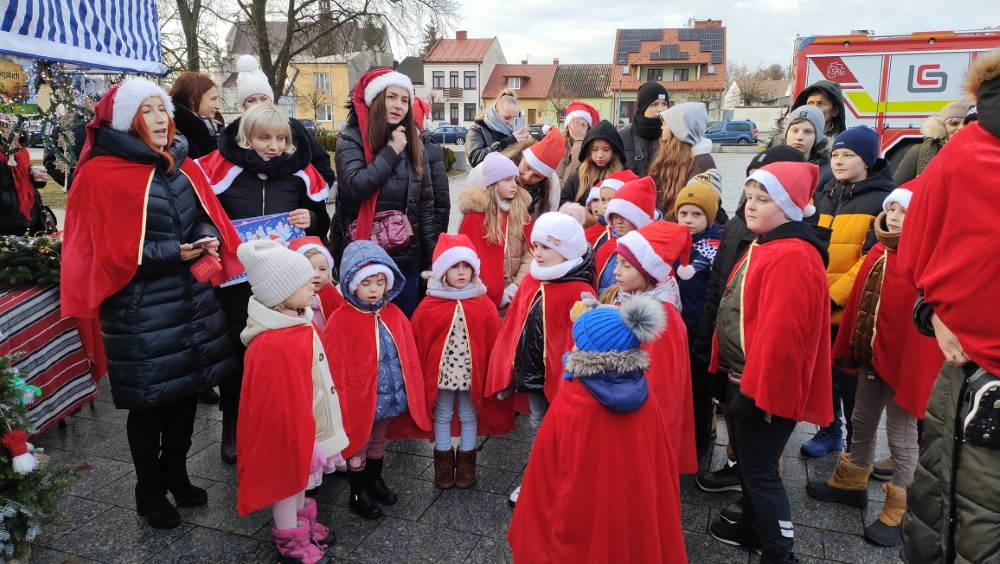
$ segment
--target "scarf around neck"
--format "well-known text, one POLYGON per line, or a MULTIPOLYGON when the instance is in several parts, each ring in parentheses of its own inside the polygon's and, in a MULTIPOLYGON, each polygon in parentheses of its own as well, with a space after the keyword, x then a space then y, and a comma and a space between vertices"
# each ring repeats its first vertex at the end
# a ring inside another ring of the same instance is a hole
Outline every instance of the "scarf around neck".
POLYGON ((641 114, 636 113, 633 119, 632 130, 638 137, 649 140, 658 140, 662 134, 661 124, 662 122, 659 116, 652 118, 648 118, 641 114))
POLYGON ((572 259, 568 259, 561 263, 551 266, 545 267, 538 265, 537 261, 533 259, 530 264, 530 273, 536 280, 543 281, 548 281, 555 280, 567 275, 572 270, 582 264, 584 260, 583 257, 577 257, 572 259))
POLYGON ((641 295, 650 296, 662 303, 668 303, 674 306, 678 312, 682 312, 682 305, 679 286, 675 277, 671 276, 666 281, 658 283, 652 290, 635 294, 630 293, 624 290, 620 290, 616 299, 622 303, 626 302, 635 296, 641 295))
POLYGON ((443 299, 455 300, 472 299, 486 294, 486 288, 477 276, 471 283, 460 289, 444 285, 439 279, 433 278, 429 278, 427 282, 427 295, 443 299))
POLYGON ((485 124, 491 129, 503 135, 508 136, 513 133, 513 127, 510 125, 503 122, 495 105, 485 113, 484 120, 485 124))

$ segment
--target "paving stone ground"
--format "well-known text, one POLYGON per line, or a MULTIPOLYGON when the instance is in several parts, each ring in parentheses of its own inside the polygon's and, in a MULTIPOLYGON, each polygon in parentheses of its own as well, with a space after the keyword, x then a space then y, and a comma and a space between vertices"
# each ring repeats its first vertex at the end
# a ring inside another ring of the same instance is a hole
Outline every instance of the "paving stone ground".
MULTIPOLYGON (((134 492, 135 476, 125 436, 126 411, 114 410, 106 378, 99 387, 101 396, 61 428, 53 428, 35 440, 57 464, 83 468, 78 481, 60 505, 60 522, 47 530, 31 561, 40 564, 73 563, 202 563, 211 564, 275 562, 275 552, 270 539, 271 515, 265 510, 240 519, 235 512, 236 470, 220 461, 221 413, 213 406, 199 405, 188 467, 194 483, 209 490, 209 504, 199 508, 179 508, 183 524, 170 532, 151 529, 135 512, 134 492)), ((512 561, 506 537, 511 512, 506 497, 519 483, 529 457, 531 432, 526 417, 519 417, 516 431, 508 436, 482 440, 478 456, 478 481, 474 489, 440 491, 433 486, 432 445, 425 441, 397 441, 388 446, 385 469, 387 483, 397 491, 401 500, 380 519, 368 522, 348 510, 348 485, 344 474, 329 476, 321 487, 310 494, 318 500, 320 519, 337 530, 338 542, 331 552, 336 562, 371 563, 504 563, 512 561)), ((879 482, 869 483, 870 506, 865 510, 815 502, 804 493, 807 479, 826 479, 833 470, 835 455, 816 461, 799 458, 798 447, 813 434, 815 427, 799 424, 785 451, 784 479, 791 501, 796 540, 796 552, 802 562, 896 563, 896 550, 875 548, 862 540, 863 527, 877 518, 883 497, 879 482)), ((707 531, 722 509, 737 499, 738 494, 709 494, 697 489, 692 475, 681 478, 682 520, 689 562, 758 564, 760 557, 713 540, 707 531)), ((749 155, 714 155, 725 179, 723 204, 733 210, 749 155)), ((719 468, 725 458, 726 428, 720 424, 717 442, 701 460, 701 471, 719 468)), ((453 203, 462 186, 462 179, 452 179, 453 203)), ((883 434, 879 439, 878 458, 888 454, 883 434)), ((601 459, 599 445, 595 445, 595 463, 621 463, 601 459)), ((456 205, 451 225, 458 226, 456 205)))

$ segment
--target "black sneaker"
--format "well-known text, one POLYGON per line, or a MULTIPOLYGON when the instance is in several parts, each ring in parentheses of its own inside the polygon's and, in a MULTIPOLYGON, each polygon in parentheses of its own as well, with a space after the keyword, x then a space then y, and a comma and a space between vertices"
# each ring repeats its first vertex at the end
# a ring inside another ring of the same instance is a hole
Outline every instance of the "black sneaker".
POLYGON ((742 507, 742 498, 739 500, 720 511, 720 517, 724 520, 731 524, 738 524, 742 519, 743 514, 742 507))
POLYGON ((739 546, 755 552, 760 553, 762 547, 759 533, 749 527, 737 524, 733 524, 723 520, 720 520, 713 523, 710 527, 710 532, 712 537, 721 542, 734 546, 739 546))
POLYGON ((742 486, 740 478, 740 472, 737 463, 733 461, 728 461, 723 467, 713 472, 701 475, 696 478, 696 482, 699 488, 704 491, 714 493, 731 491, 742 492, 742 486))

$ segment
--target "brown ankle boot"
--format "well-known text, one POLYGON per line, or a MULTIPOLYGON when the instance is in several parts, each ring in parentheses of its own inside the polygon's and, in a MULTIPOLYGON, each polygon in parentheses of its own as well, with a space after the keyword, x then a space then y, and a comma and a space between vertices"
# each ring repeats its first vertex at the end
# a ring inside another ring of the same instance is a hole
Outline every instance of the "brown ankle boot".
POLYGON ((901 523, 907 504, 907 493, 905 489, 888 482, 884 484, 885 496, 885 501, 879 518, 865 529, 865 538, 876 545, 890 547, 894 547, 902 545, 901 523))
POLYGON ((434 481, 435 487, 442 489, 448 489, 455 486, 455 473, 456 459, 454 449, 442 450, 434 449, 434 459, 435 477, 434 481))
POLYGON ((806 488, 809 495, 814 498, 823 501, 839 502, 854 507, 863 508, 867 506, 868 500, 867 488, 868 478, 872 471, 872 465, 864 467, 853 464, 848 453, 841 452, 833 474, 826 482, 809 482, 806 488))
POLYGON ((458 450, 457 455, 457 466, 455 474, 455 486, 459 488, 470 488, 476 483, 476 458, 477 450, 466 451, 458 450))

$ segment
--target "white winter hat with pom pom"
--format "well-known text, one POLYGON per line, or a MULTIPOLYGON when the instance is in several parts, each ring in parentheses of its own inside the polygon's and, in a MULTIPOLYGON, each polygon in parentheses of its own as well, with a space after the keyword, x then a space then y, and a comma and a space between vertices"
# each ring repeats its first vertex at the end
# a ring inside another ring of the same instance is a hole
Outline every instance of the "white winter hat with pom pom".
POLYGON ((266 75, 262 72, 259 62, 251 55, 243 55, 236 61, 236 67, 238 72, 237 81, 237 99, 241 107, 246 99, 251 96, 257 94, 262 94, 266 96, 270 99, 273 97, 273 91, 267 79, 266 75))

